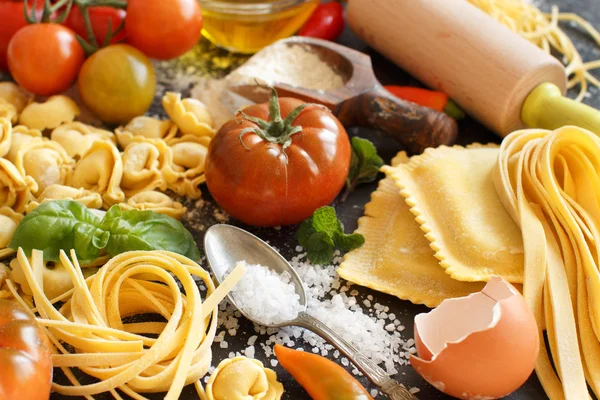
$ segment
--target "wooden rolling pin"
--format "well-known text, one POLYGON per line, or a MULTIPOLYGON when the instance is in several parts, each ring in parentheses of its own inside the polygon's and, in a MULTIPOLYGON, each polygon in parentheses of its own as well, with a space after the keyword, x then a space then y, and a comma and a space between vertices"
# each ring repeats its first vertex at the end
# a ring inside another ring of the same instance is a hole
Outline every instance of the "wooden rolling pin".
POLYGON ((525 126, 552 129, 569 124, 575 124, 600 134, 600 112, 588 106, 573 101, 563 96, 566 86, 566 73, 560 62, 517 34, 513 32, 465 0, 349 0, 348 5, 348 17, 351 28, 371 46, 430 87, 445 92, 473 116, 489 128, 502 136, 525 126))

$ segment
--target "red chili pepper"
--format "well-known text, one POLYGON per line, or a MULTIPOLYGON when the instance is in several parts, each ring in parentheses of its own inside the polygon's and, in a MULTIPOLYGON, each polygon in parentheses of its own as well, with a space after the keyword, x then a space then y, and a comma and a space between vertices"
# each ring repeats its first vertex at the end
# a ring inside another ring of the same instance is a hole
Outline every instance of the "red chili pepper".
POLYGON ((409 87, 389 85, 384 88, 398 98, 418 104, 422 106, 434 109, 443 112, 456 119, 460 119, 464 117, 464 113, 445 93, 416 87, 409 87))
POLYGON ((344 29, 344 10, 342 5, 334 1, 322 4, 317 7, 311 16, 297 34, 300 36, 311 37, 334 41, 338 38, 344 29))
POLYGON ((313 400, 337 400, 341 399, 348 400, 372 400, 372 398, 363 386, 343 368, 337 364, 319 355, 291 349, 285 347, 280 345, 275 345, 274 349, 276 356, 283 368, 291 374, 302 387, 306 390, 313 400))

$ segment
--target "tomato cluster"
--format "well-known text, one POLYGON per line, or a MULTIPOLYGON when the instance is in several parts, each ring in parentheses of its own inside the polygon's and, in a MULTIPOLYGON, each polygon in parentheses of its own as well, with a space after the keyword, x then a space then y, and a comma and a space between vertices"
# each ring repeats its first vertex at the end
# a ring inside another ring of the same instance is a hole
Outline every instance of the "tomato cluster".
POLYGON ((79 87, 84 103, 94 111, 102 110, 100 117, 106 122, 121 123, 145 112, 150 105, 154 95, 155 83, 154 72, 148 58, 165 59, 175 58, 190 50, 200 38, 202 25, 201 11, 197 0, 120 0, 122 9, 95 5, 93 1, 71 0, 54 1, 50 9, 43 0, 27 0, 27 8, 40 23, 28 24, 24 14, 25 5, 22 0, 0 0, 0 69, 9 70, 17 83, 34 94, 46 96, 62 92, 69 88, 79 76, 79 87), (86 62, 86 53, 91 53, 98 49, 86 62), (88 27, 84 13, 90 18, 88 27))

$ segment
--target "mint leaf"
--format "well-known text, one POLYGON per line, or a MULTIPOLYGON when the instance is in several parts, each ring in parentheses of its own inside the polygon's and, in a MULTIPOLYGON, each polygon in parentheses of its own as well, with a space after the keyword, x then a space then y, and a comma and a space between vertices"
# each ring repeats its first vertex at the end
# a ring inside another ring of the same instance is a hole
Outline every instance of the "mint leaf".
POLYGON ((312 223, 313 229, 317 232, 325 232, 328 236, 332 238, 335 233, 343 232, 343 228, 341 223, 338 219, 334 208, 330 206, 321 207, 314 212, 312 219, 312 223))
POLYGON ((16 250, 21 247, 29 257, 33 249, 44 251, 44 259, 50 261, 59 261, 60 250, 68 251, 75 250, 82 263, 98 258, 107 241, 106 234, 100 228, 100 219, 88 210, 85 206, 78 202, 65 200, 42 203, 33 211, 23 218, 15 231, 9 247, 16 250))
POLYGON ((298 231, 298 239, 300 244, 307 252, 307 256, 312 263, 324 265, 330 263, 334 256, 335 249, 338 248, 343 251, 349 251, 357 248, 364 244, 364 237, 359 234, 345 234, 343 230, 343 225, 338 219, 334 208, 329 206, 325 206, 316 210, 313 215, 302 223, 298 231))
POLYGON ((365 240, 363 235, 357 233, 353 234, 336 233, 333 238, 337 248, 338 248, 342 251, 346 252, 351 251, 360 247, 364 244, 365 240))
POLYGON ((351 141, 352 147, 352 157, 348 176, 346 182, 346 190, 342 198, 343 202, 347 197, 358 185, 376 180, 380 169, 384 164, 383 160, 379 156, 375 147, 369 140, 357 137, 353 137, 351 141))
POLYGON ((307 245, 307 255, 311 262, 315 264, 328 264, 333 259, 335 248, 332 238, 324 232, 315 232, 308 238, 307 245))

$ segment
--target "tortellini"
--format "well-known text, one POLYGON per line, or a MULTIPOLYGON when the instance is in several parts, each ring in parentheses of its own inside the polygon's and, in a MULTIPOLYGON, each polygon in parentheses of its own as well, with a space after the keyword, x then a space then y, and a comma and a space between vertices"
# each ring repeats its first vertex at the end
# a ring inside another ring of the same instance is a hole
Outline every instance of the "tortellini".
POLYGON ((19 118, 19 123, 31 128, 41 130, 58 128, 61 124, 71 122, 80 114, 80 110, 76 103, 69 97, 62 95, 57 95, 51 97, 43 103, 32 103, 26 106, 23 110, 19 118))
POLYGON ((117 128, 115 131, 119 145, 124 149, 132 142, 133 138, 138 136, 153 139, 161 139, 168 140, 176 136, 177 130, 177 126, 170 121, 166 120, 160 120, 152 117, 140 116, 131 120, 126 126, 117 128))
POLYGON ((172 217, 176 219, 181 219, 187 210, 181 203, 173 200, 172 198, 165 194, 157 191, 143 191, 129 198, 126 203, 121 203, 120 206, 123 210, 137 209, 142 211, 149 210, 172 217))
POLYGON ((0 207, 11 207, 14 211, 19 213, 24 211, 25 207, 29 200, 31 192, 36 192, 38 189, 37 183, 29 176, 23 176, 11 162, 0 157, 0 207))
POLYGON ((184 195, 194 199, 200 197, 201 193, 198 186, 205 181, 204 172, 205 162, 210 141, 210 137, 202 137, 187 135, 181 138, 176 138, 169 141, 173 154, 173 158, 172 169, 175 174, 175 178, 168 179, 169 183, 168 188, 180 195, 184 195))
POLYGON ((14 83, 10 82, 0 82, 0 104, 7 104, 11 106, 15 113, 12 122, 16 124, 18 116, 23 110, 31 101, 33 99, 33 95, 29 94, 14 83))
POLYGON ((103 201, 100 194, 82 188, 78 189, 67 186, 57 184, 46 187, 36 199, 31 201, 26 207, 26 213, 30 213, 41 204, 47 202, 57 200, 74 200, 84 205, 90 209, 100 209, 103 205, 103 201))
POLYGON ((52 131, 51 140, 59 143, 71 157, 82 156, 92 145, 96 140, 108 140, 115 144, 116 144, 115 135, 111 132, 78 122, 72 122, 61 125, 52 131))
POLYGON ((105 206, 107 207, 124 201, 125 196, 120 186, 123 175, 123 165, 120 153, 114 144, 108 141, 95 141, 92 146, 81 158, 76 164, 72 176, 67 185, 77 188, 81 188, 101 194, 105 206))
MULTIPOLYGON (((47 298, 52 300, 64 294, 74 288, 73 281, 68 272, 61 262, 57 262, 45 261, 42 273, 43 291, 47 298)), ((23 293, 30 296, 32 295, 32 291, 24 274, 17 257, 10 262, 11 273, 10 271, 10 279, 19 284, 23 293)), ((96 273, 99 268, 91 267, 81 269, 86 278, 96 273)), ((106 258, 101 261, 105 262, 106 258)))
POLYGON ((213 122, 207 108, 203 103, 196 99, 189 98, 181 100, 181 93, 167 92, 162 100, 163 106, 168 116, 177 126, 183 135, 205 136, 212 137, 216 134, 212 126, 213 122))
POLYGON ((237 358, 223 360, 209 378, 206 388, 207 400, 279 400, 284 392, 283 385, 277 381, 276 372, 264 367, 260 361, 243 357, 235 357, 237 358))
POLYGON ((125 193, 126 197, 130 197, 140 192, 159 188, 162 190, 167 190, 167 184, 163 172, 171 167, 173 157, 171 148, 161 139, 148 139, 141 137, 135 137, 122 154, 123 170, 123 177, 121 183, 121 187, 125 193))
POLYGON ((18 151, 25 145, 31 142, 41 142, 47 139, 43 138, 41 131, 34 129, 30 129, 23 125, 19 125, 12 128, 12 135, 11 142, 8 153, 4 157, 14 164, 17 157, 18 151))
POLYGON ((11 297, 11 293, 8 289, 4 289, 6 280, 10 277, 10 270, 7 266, 2 263, 0 263, 0 299, 4 299, 9 298, 11 297))
POLYGON ((12 140, 12 125, 9 119, 4 117, 0 117, 0 157, 4 157, 9 151, 11 146, 12 140))
POLYGON ((15 165, 18 171, 24 176, 31 176, 36 182, 39 188, 32 193, 36 195, 44 190, 49 186, 58 184, 63 185, 67 182, 69 175, 72 173, 74 161, 58 143, 53 141, 33 141, 22 146, 17 153, 15 161, 15 165))
POLYGON ((23 219, 23 215, 12 210, 12 208, 4 206, 0 208, 0 259, 4 258, 13 254, 15 252, 11 249, 7 248, 19 223, 23 219))
POLYGON ((0 98, 0 118, 4 118, 8 119, 11 123, 17 123, 18 119, 18 115, 16 107, 10 103, 0 98))

